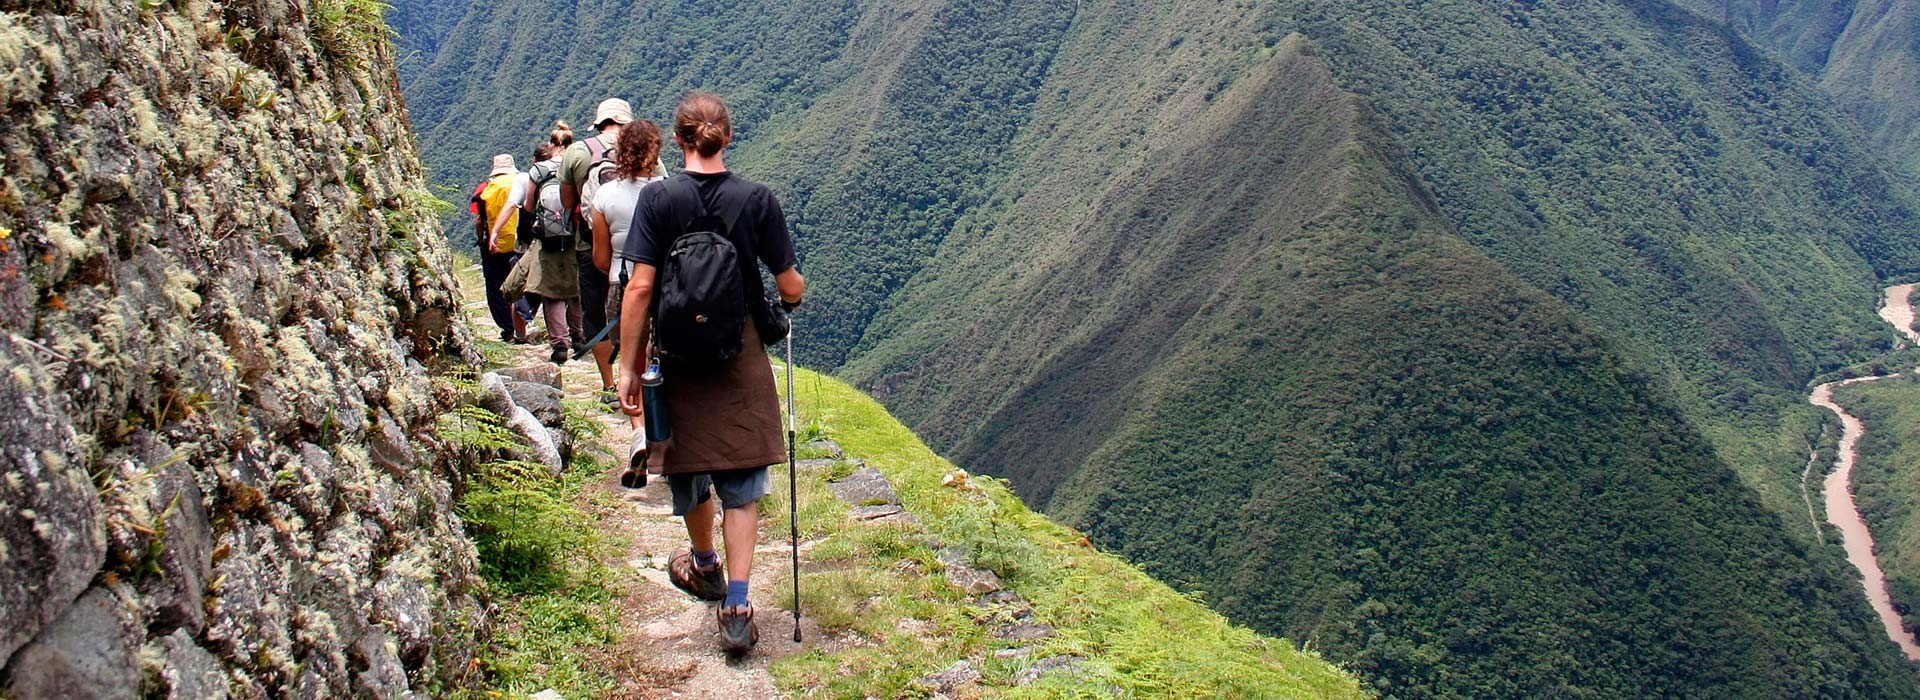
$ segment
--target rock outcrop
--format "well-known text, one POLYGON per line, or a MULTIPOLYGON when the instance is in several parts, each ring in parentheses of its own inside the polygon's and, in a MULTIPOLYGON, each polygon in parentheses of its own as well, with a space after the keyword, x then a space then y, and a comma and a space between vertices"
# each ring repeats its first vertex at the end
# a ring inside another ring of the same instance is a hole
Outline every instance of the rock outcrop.
POLYGON ((421 697, 464 680, 487 622, 474 553, 453 510, 458 465, 430 434, 449 397, 435 389, 433 370, 477 361, 453 318, 458 294, 392 74, 391 51, 375 3, 323 0, 0 2, 0 365, 0 676, 0 694, 16 697, 421 697))

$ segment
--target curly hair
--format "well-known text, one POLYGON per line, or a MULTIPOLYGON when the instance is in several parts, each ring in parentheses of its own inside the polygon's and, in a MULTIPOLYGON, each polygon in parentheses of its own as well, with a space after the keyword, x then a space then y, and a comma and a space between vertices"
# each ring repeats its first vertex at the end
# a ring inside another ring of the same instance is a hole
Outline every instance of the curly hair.
POLYGON ((623 179, 635 180, 658 175, 656 168, 662 144, 661 132, 651 120, 638 120, 622 127, 614 149, 613 158, 615 175, 623 179))

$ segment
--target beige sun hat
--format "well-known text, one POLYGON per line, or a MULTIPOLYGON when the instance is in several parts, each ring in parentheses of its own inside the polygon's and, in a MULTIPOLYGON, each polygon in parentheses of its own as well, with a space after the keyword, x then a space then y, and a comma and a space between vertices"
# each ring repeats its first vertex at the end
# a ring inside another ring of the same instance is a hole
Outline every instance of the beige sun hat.
POLYGON ((624 125, 628 124, 634 121, 633 111, 629 103, 623 99, 617 98, 609 98, 599 103, 592 124, 597 127, 609 121, 624 125))
POLYGON ((512 154, 499 154, 492 157, 492 169, 489 175, 490 177, 504 174, 509 174, 518 172, 512 154))

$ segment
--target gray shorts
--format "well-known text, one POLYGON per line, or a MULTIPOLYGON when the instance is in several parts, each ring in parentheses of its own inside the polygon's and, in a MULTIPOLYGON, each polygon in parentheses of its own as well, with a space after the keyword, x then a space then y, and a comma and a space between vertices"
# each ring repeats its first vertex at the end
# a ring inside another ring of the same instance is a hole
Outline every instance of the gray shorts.
POLYGON ((717 491, 723 509, 735 509, 754 503, 770 493, 769 467, 761 467, 693 474, 671 474, 666 477, 671 491, 673 515, 683 516, 695 507, 708 501, 717 491))

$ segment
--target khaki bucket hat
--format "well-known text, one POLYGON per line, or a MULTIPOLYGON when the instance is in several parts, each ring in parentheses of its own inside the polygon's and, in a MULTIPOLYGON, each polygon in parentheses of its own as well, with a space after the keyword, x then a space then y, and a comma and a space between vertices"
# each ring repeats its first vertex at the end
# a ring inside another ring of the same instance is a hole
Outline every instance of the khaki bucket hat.
POLYGON ((595 116, 592 124, 597 127, 609 121, 622 125, 628 124, 634 121, 633 111, 629 103, 623 99, 617 98, 610 98, 600 102, 596 109, 595 116))

